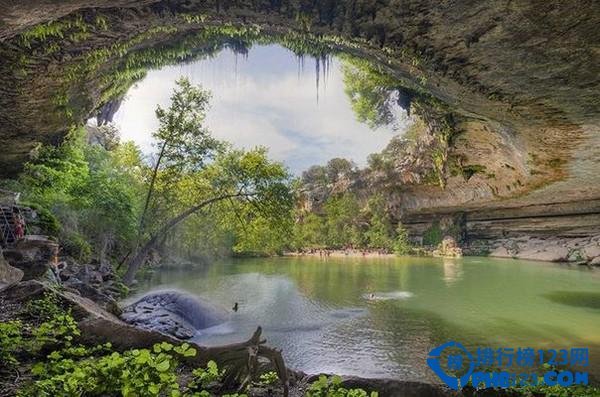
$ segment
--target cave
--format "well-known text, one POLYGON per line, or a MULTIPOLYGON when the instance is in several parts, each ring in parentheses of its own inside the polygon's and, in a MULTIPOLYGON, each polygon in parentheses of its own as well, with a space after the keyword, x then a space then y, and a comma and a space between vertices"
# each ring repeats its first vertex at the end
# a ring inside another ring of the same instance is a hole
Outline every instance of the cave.
POLYGON ((463 2, 409 1, 200 1, 106 0, 95 2, 76 0, 61 2, 27 0, 0 6, 0 101, 1 176, 13 178, 41 144, 59 144, 72 125, 83 124, 89 117, 109 118, 130 86, 143 77, 147 69, 188 61, 229 47, 242 51, 250 43, 278 43, 301 55, 322 58, 337 52, 368 60, 406 89, 405 103, 415 94, 426 100, 423 112, 430 129, 448 129, 447 149, 442 153, 441 184, 402 183, 389 198, 396 217, 417 236, 436 222, 460 224, 467 239, 488 239, 508 235, 556 235, 572 237, 592 235, 600 226, 600 199, 597 159, 600 155, 599 82, 600 5, 590 2, 574 7, 569 3, 516 1, 463 2))

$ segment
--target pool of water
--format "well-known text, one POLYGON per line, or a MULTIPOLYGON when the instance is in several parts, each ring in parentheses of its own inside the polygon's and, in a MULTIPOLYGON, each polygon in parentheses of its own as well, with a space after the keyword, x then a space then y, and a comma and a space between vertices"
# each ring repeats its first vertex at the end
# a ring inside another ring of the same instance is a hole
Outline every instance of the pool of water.
POLYGON ((429 350, 452 339, 473 350, 477 347, 507 348, 530 347, 538 349, 585 347, 590 348, 590 364, 588 370, 596 381, 600 376, 600 271, 538 262, 481 258, 448 259, 428 258, 289 258, 231 260, 196 269, 158 272, 138 286, 140 294, 152 290, 175 288, 193 293, 229 310, 232 316, 227 323, 199 334, 196 340, 201 344, 212 345, 247 339, 259 324, 269 344, 281 348, 288 366, 312 373, 322 372, 358 375, 365 377, 390 377, 409 380, 439 381, 425 364, 429 350), (240 309, 234 313, 231 309, 236 301, 240 309))

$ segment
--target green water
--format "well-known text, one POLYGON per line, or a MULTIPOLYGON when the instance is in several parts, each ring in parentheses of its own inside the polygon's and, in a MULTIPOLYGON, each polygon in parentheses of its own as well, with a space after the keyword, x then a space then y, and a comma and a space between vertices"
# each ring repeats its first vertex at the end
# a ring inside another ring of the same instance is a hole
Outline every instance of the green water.
POLYGON ((532 347, 538 349, 584 347, 590 348, 590 365, 588 369, 595 379, 600 378, 600 271, 535 262, 481 258, 467 258, 456 260, 428 258, 271 258, 261 259, 232 260, 198 269, 185 271, 161 271, 140 286, 140 292, 159 289, 174 288, 188 291, 229 309, 238 301, 240 310, 225 324, 201 333, 196 339, 203 344, 217 344, 246 339, 258 325, 262 325, 269 344, 280 347, 289 366, 309 372, 331 372, 372 377, 390 377, 414 380, 437 380, 425 363, 430 349, 452 339, 473 350, 477 347, 507 348, 532 347))

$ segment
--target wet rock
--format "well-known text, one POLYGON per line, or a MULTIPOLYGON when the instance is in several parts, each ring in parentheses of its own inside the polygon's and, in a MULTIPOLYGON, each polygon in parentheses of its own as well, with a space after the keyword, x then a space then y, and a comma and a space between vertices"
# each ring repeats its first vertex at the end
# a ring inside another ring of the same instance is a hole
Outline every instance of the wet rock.
POLYGON ((181 339, 188 339, 195 335, 197 331, 223 323, 227 318, 225 311, 218 309, 208 303, 188 294, 176 291, 164 291, 148 294, 134 303, 124 308, 121 317, 124 321, 142 328, 153 330, 168 334, 181 339))

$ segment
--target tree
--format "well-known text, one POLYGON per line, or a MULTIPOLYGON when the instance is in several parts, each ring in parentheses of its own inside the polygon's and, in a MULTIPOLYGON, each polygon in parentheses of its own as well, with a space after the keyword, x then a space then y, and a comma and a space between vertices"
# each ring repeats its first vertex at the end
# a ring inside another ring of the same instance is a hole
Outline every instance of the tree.
MULTIPOLYGON (((149 253, 176 227, 191 216, 202 212, 217 204, 227 202, 232 204, 232 211, 240 215, 240 208, 252 209, 251 213, 255 216, 258 214, 282 222, 289 217, 293 203, 293 196, 290 189, 290 177, 287 171, 280 163, 272 162, 268 159, 264 147, 249 151, 227 150, 217 155, 214 161, 200 170, 191 170, 178 180, 182 184, 186 187, 180 191, 185 197, 179 200, 178 212, 162 222, 158 222, 158 226, 129 262, 123 282, 130 284, 149 253), (195 198, 193 204, 188 204, 191 197, 195 198)), ((241 218, 241 222, 247 221, 241 218)))
POLYGON ((323 186, 327 186, 328 182, 327 172, 324 166, 314 165, 302 173, 302 177, 301 178, 302 184, 306 185, 323 186))
POLYGON ((352 108, 358 121, 365 123, 373 129, 388 125, 398 129, 397 120, 398 107, 402 107, 408 112, 414 95, 411 91, 401 86, 398 80, 389 75, 382 72, 369 62, 346 57, 342 65, 343 80, 346 94, 350 100, 352 108))
POLYGON ((396 230, 396 237, 394 241, 394 252, 398 255, 409 255, 412 251, 412 246, 409 240, 408 236, 408 232, 399 221, 396 230))
POLYGON ((294 243, 296 249, 308 248, 323 248, 327 245, 325 244, 326 234, 326 227, 324 223, 324 219, 316 214, 312 213, 309 213, 300 221, 296 223, 294 228, 295 244, 294 243))
POLYGON ((324 206, 326 215, 327 239, 327 244, 332 247, 343 247, 351 245, 356 239, 355 233, 358 222, 358 217, 360 213, 360 208, 356 197, 350 193, 346 193, 340 196, 333 196, 328 199, 324 206))
POLYGON ((138 233, 138 242, 146 231, 146 220, 156 188, 156 184, 161 182, 165 185, 172 184, 183 172, 199 170, 223 148, 223 144, 215 139, 204 125, 206 114, 210 99, 210 93, 199 87, 193 86, 188 79, 182 77, 176 83, 177 87, 171 97, 171 106, 166 110, 158 106, 156 110, 156 116, 159 122, 159 128, 153 135, 156 142, 157 151, 152 171, 149 178, 149 184, 140 219, 138 233), (157 181, 160 177, 163 181, 157 181))
POLYGON ((387 249, 392 248, 392 229, 390 221, 386 211, 384 197, 380 194, 372 196, 369 200, 368 205, 371 215, 369 223, 369 227, 365 234, 370 248, 387 249))
POLYGON ((96 254, 103 261, 109 251, 128 250, 130 242, 135 235, 139 196, 141 186, 140 181, 132 171, 141 168, 140 152, 131 144, 121 144, 116 139, 108 149, 100 144, 87 145, 87 132, 85 128, 72 129, 64 141, 57 147, 48 145, 40 148, 37 158, 27 164, 25 172, 20 176, 17 189, 22 192, 24 201, 35 206, 39 214, 52 214, 58 221, 59 226, 55 232, 60 238, 64 254, 69 254, 81 260, 88 260, 91 254, 96 254))
POLYGON ((329 160, 325 168, 325 172, 329 183, 335 183, 344 178, 349 178, 356 171, 356 167, 354 163, 349 160, 341 158, 334 158, 329 160))
POLYGON ((118 147, 113 147, 113 151, 108 151, 98 144, 84 148, 89 170, 89 177, 87 183, 76 192, 80 197, 84 197, 86 201, 85 205, 80 209, 81 213, 79 222, 81 230, 92 245, 100 260, 104 260, 109 252, 114 250, 117 246, 128 249, 128 245, 135 237, 139 193, 141 193, 141 186, 138 181, 132 177, 128 168, 121 167, 121 160, 119 156, 125 152, 118 147))

